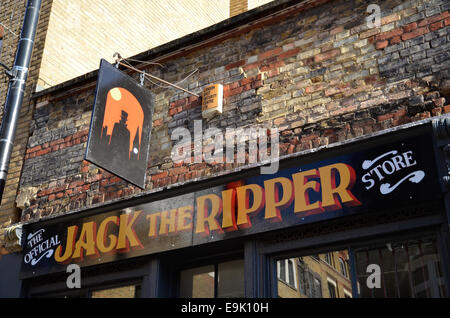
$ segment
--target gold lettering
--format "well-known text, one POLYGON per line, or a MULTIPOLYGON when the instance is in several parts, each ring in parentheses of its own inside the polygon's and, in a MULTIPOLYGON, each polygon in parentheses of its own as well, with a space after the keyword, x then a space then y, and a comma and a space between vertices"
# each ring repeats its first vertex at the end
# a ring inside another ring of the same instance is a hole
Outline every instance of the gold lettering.
POLYGON ((292 181, 287 178, 282 177, 272 179, 264 181, 265 193, 266 206, 265 213, 265 219, 271 219, 275 218, 281 221, 282 217, 279 208, 287 205, 292 202, 293 194, 293 190, 292 181), (276 187, 277 183, 281 185, 283 192, 282 198, 280 200, 278 197, 278 190, 276 187))
POLYGON ((146 216, 146 219, 149 220, 149 231, 148 235, 149 237, 153 237, 157 236, 157 220, 161 213, 159 212, 157 213, 153 213, 146 216))
POLYGON ((336 210, 342 208, 339 199, 346 205, 351 206, 362 205, 351 192, 350 190, 353 186, 356 179, 356 175, 354 170, 351 166, 341 163, 334 164, 319 168, 322 188, 322 207, 328 210, 336 210), (338 186, 336 186, 336 177, 339 176, 340 182, 338 186))
POLYGON ((237 219, 237 225, 244 227, 251 227, 251 222, 248 214, 257 213, 261 210, 264 205, 264 193, 261 186, 254 184, 248 184, 250 185, 241 186, 236 188, 237 194, 237 204, 238 208, 237 219), (253 193, 253 203, 251 207, 249 207, 249 192, 253 193))
POLYGON ((83 224, 79 238, 75 245, 75 249, 72 258, 75 259, 80 258, 82 261, 84 257, 83 255, 84 249, 86 252, 86 256, 99 255, 95 245, 96 239, 95 240, 96 232, 96 223, 93 221, 83 223, 83 224))
POLYGON ((186 206, 178 209, 178 214, 177 231, 189 230, 193 228, 192 220, 193 206, 186 206), (190 222, 186 224, 186 220, 189 220, 190 222))
POLYGON ((206 233, 208 236, 211 230, 222 230, 216 218, 222 211, 222 201, 218 195, 214 194, 210 194, 201 196, 196 198, 197 204, 197 212, 196 233, 206 233), (211 204, 211 211, 212 212, 208 213, 208 206, 205 201, 209 201, 211 204), (204 226, 208 222, 208 227, 204 226))
POLYGON ((173 209, 169 211, 165 211, 161 212, 160 225, 160 230, 159 234, 162 235, 168 234, 168 232, 175 232, 176 219, 176 215, 177 209, 173 209))
POLYGON ((319 177, 317 169, 313 169, 302 172, 297 173, 292 175, 294 186, 295 192, 295 196, 294 213, 310 211, 313 212, 318 212, 322 211, 319 200, 314 203, 310 203, 310 200, 308 190, 310 189, 318 193, 320 189, 320 183, 316 181, 312 180, 308 181, 309 177, 319 177))
POLYGON ((109 223, 113 223, 117 225, 119 225, 119 217, 117 216, 112 216, 105 218, 100 224, 97 235, 97 247, 100 252, 104 253, 111 252, 115 247, 117 243, 117 239, 116 235, 110 234, 108 235, 109 241, 109 245, 105 245, 106 237, 107 239, 107 232, 109 223))
POLYGON ((67 231, 66 248, 64 253, 61 257, 62 247, 62 245, 59 245, 55 251, 54 257, 56 261, 60 263, 64 263, 68 262, 71 258, 73 251, 73 250, 75 243, 75 239, 77 232, 78 228, 79 227, 75 225, 73 226, 68 227, 67 231))
POLYGON ((141 213, 143 211, 137 211, 131 215, 125 214, 120 215, 120 223, 119 228, 118 241, 116 249, 121 250, 128 250, 130 246, 135 247, 137 246, 142 247, 142 243, 139 240, 133 228, 134 223, 141 213))

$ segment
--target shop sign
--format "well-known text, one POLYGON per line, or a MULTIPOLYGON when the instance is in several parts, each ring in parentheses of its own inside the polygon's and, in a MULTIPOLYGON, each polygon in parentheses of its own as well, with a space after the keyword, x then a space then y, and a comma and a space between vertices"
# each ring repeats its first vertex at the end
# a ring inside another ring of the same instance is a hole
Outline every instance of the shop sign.
POLYGON ((85 159, 139 187, 144 189, 146 173, 152 122, 153 97, 150 91, 103 59, 102 58, 99 71, 95 98, 85 159))
POLYGON ((304 224, 383 209, 389 209, 434 199, 440 195, 431 140, 428 136, 417 136, 412 138, 318 161, 283 170, 273 175, 259 175, 203 190, 119 210, 46 226, 41 223, 32 224, 26 228, 28 235, 24 248, 23 275, 40 274, 63 270, 70 262, 85 266, 202 244, 297 226, 304 224))

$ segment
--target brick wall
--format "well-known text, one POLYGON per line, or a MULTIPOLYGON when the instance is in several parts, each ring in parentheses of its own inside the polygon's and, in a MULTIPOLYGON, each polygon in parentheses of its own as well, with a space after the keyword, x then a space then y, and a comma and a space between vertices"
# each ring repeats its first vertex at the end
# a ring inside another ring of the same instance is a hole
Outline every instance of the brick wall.
POLYGON ((271 2, 274 0, 230 0, 229 7, 229 16, 232 17, 234 16, 255 8, 263 5, 269 2, 271 2))
MULTIPOLYGON (((380 28, 369 29, 365 21, 367 7, 372 1, 351 1, 337 0, 306 11, 300 8, 252 25, 224 38, 158 61, 166 67, 148 66, 147 71, 171 82, 178 82, 197 68, 197 73, 182 83, 183 87, 199 93, 210 83, 222 83, 224 87, 224 101, 223 114, 203 121, 203 128, 245 127, 252 124, 276 125, 280 132, 280 155, 286 155, 382 130, 421 119, 439 115, 450 111, 448 91, 449 69, 449 3, 441 0, 384 1, 381 5, 382 19, 380 28)), ((83 160, 93 102, 95 81, 47 94, 39 97, 31 128, 33 132, 28 142, 18 201, 23 205, 22 220, 36 219, 132 196, 143 192, 114 176, 83 160)), ((197 98, 175 90, 146 83, 155 95, 155 104, 150 156, 147 174, 146 192, 221 174, 246 164, 215 164, 199 163, 174 165, 170 156, 172 145, 170 134, 173 129, 183 126, 192 130, 193 120, 201 118, 200 102, 197 98)))
POLYGON ((230 7, 229 12, 230 17, 232 17, 239 14, 244 12, 248 10, 248 0, 230 0, 230 7))
MULTIPOLYGON (((49 15, 51 8, 52 0, 43 0, 41 6, 40 17, 37 29, 31 62, 22 106, 17 126, 15 142, 11 157, 7 179, 5 188, 0 206, 0 228, 5 227, 20 220, 21 210, 16 207, 15 201, 19 185, 23 162, 30 130, 30 123, 33 117, 33 111, 34 105, 31 101, 31 93, 34 89, 37 79, 38 73, 40 66, 47 28, 49 15)), ((2 1, 0 13, 0 21, 8 27, 9 31, 5 29, 3 43, 0 60, 10 67, 13 65, 17 46, 18 39, 23 21, 26 1, 10 0, 12 1, 2 1)), ((6 97, 8 82, 7 78, 1 71, 0 80, 0 98, 1 102, 0 113, 0 120, 2 117, 3 107, 6 97)))
MULTIPOLYGON (((110 1, 72 1, 68 4, 63 1, 42 0, 40 16, 22 109, 17 128, 17 133, 11 159, 8 177, 0 208, 0 227, 7 226, 20 218, 20 212, 15 203, 26 145, 29 136, 34 104, 30 100, 31 93, 37 88, 47 87, 97 68, 99 59, 103 57, 111 59, 114 52, 119 51, 125 56, 134 54, 221 20, 228 17, 228 3, 222 2, 214 4, 210 1, 184 1, 178 4, 174 2, 149 1, 117 2, 112 6, 110 1), (136 20, 140 21, 139 28, 135 27, 136 20)), ((0 3, 0 21, 3 25, 2 46, 0 61, 10 67, 13 65, 18 39, 23 21, 26 4, 24 0, 5 0, 0 3)), ((0 71, 0 118, 1 120, 8 84, 8 78, 0 71)), ((19 207, 23 204, 19 201, 19 207)))
POLYGON ((266 4, 275 0, 247 0, 248 4, 248 10, 251 10, 255 8, 266 4))
POLYGON ((128 57, 191 33, 228 18, 228 1, 193 0, 173 1, 147 0, 122 1, 102 0, 78 0, 74 1, 58 0, 53 0, 53 4, 39 78, 38 85, 39 89, 50 87, 99 68, 100 57, 112 62, 114 52, 120 52, 122 56, 128 57))

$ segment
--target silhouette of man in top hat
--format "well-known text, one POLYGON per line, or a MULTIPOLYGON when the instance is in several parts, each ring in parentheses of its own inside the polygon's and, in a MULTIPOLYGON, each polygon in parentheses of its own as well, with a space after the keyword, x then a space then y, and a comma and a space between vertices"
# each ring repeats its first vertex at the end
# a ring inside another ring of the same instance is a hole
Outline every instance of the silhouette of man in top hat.
POLYGON ((121 113, 121 118, 119 122, 114 124, 113 133, 112 131, 110 146, 114 156, 124 159, 129 160, 129 150, 130 136, 130 132, 127 127, 126 123, 127 121, 128 113, 122 110, 121 113))

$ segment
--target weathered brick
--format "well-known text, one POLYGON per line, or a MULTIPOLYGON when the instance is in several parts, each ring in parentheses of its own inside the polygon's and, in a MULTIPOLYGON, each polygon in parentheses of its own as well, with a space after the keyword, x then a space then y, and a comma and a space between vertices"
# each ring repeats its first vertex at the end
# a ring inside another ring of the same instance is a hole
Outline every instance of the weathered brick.
POLYGON ((295 48, 290 50, 289 50, 280 54, 278 57, 278 59, 282 60, 292 56, 294 56, 298 54, 300 50, 300 48, 295 48))
POLYGON ((226 66, 225 67, 226 70, 231 70, 229 69, 235 68, 241 66, 245 64, 245 60, 242 60, 229 64, 226 66))
POLYGON ((416 37, 420 36, 429 32, 429 29, 426 27, 421 27, 423 28, 419 28, 413 31, 408 33, 404 33, 402 36, 402 40, 404 41, 409 40, 416 37))
POLYGON ((394 22, 400 20, 400 15, 398 13, 394 13, 387 16, 381 18, 381 25, 390 24, 388 23, 394 22))
POLYGON ((430 24, 429 28, 431 32, 432 31, 435 31, 439 29, 444 27, 444 21, 442 21, 444 20, 440 21, 430 24))
POLYGON ((379 49, 383 49, 388 46, 389 42, 386 40, 384 41, 380 41, 376 43, 376 48, 379 49))
MULTIPOLYGON (((380 29, 376 28, 373 28, 359 34, 359 38, 362 39, 364 39, 369 38, 378 34, 379 32, 380 34, 380 29)), ((391 30, 390 32, 392 32, 391 30)))
POLYGON ((394 29, 394 30, 383 33, 376 36, 377 41, 381 41, 392 38, 392 37, 401 35, 404 33, 403 29, 399 28, 400 29, 394 29))
MULTIPOLYGON (((363 20, 350 16, 349 3, 341 0, 324 4, 321 9, 291 13, 281 20, 268 19, 268 23, 249 25, 244 35, 231 32, 222 40, 220 33, 205 47, 199 46, 178 55, 167 55, 165 71, 148 68, 165 79, 176 83, 182 78, 181 69, 188 74, 197 67, 201 69, 198 75, 188 78, 182 85, 200 94, 204 85, 219 82, 224 84, 224 102, 223 113, 203 121, 204 127, 246 126, 258 123, 278 126, 282 138, 292 138, 292 141, 281 140, 281 152, 287 154, 373 132, 445 111, 444 101, 433 85, 427 85, 431 78, 446 78, 448 67, 446 18, 440 13, 439 21, 435 15, 426 17, 426 8, 418 12, 419 1, 411 1, 397 7, 382 18, 382 28, 368 29, 363 20), (424 99, 409 99, 413 95, 433 94, 424 99), (427 26, 431 33, 422 33, 427 26), (417 26, 426 19, 427 24, 417 26), (359 123, 354 118, 364 118, 359 123), (323 9, 323 16, 316 13, 323 9)), ((43 185, 33 212, 58 207, 45 202, 43 198, 57 199, 63 193, 78 208, 135 194, 138 190, 95 166, 83 161, 86 134, 77 134, 88 129, 94 91, 84 92, 76 82, 67 91, 76 92, 71 95, 58 94, 58 100, 47 103, 43 101, 54 97, 50 93, 44 96, 34 119, 36 125, 28 142, 28 147, 20 182, 23 186, 43 185), (46 149, 54 151, 43 156, 36 153, 46 149)), ((215 172, 238 167, 234 163, 227 166, 199 164, 194 167, 171 163, 170 152, 173 145, 170 134, 177 127, 185 127, 192 132, 193 119, 202 119, 200 100, 183 93, 146 84, 155 94, 153 126, 146 191, 203 176, 217 176, 215 172)), ((355 12, 365 12, 367 3, 355 2, 355 12)))
POLYGON ((314 57, 314 61, 317 62, 322 62, 322 61, 330 59, 340 54, 340 50, 332 50, 327 52, 319 54, 314 57))
POLYGON ((415 22, 412 23, 407 25, 406 24, 403 28, 404 32, 407 33, 412 31, 416 29, 417 29, 417 23, 415 22))
POLYGON ((278 55, 283 51, 282 48, 277 47, 277 48, 267 51, 258 55, 258 60, 260 60, 260 61, 271 57, 274 56, 278 55))
POLYGON ((422 20, 418 23, 418 26, 421 27, 428 25, 447 18, 450 17, 450 13, 447 11, 440 14, 438 14, 427 18, 422 20))

